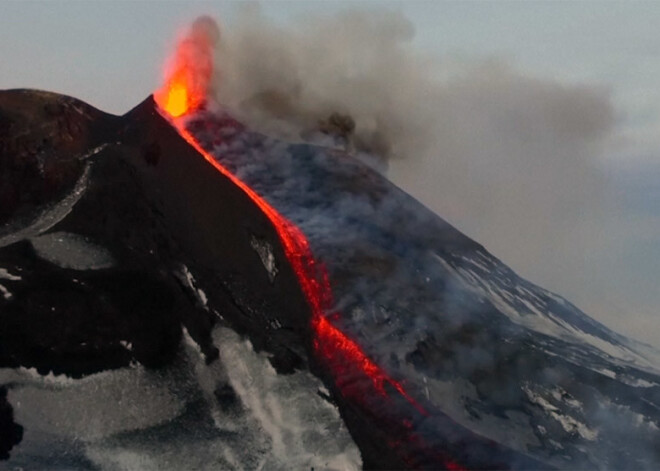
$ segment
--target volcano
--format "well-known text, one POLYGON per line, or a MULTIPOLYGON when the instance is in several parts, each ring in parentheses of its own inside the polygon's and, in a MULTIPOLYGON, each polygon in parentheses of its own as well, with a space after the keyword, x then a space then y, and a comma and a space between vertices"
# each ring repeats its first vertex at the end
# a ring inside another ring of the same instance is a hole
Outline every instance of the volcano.
POLYGON ((543 469, 656 469, 660 461, 660 355, 653 349, 612 332, 557 295, 525 281, 488 252, 348 152, 333 147, 286 142, 255 132, 220 108, 169 114, 150 97, 123 116, 111 116, 75 99, 32 89, 0 92, 0 422, 0 456, 9 467, 64 469, 543 469))

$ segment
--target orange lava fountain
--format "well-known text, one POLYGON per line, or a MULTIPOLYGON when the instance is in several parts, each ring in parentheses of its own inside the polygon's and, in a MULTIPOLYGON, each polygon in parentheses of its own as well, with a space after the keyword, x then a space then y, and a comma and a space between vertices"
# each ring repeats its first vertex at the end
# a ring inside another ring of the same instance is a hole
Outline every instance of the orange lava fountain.
POLYGON ((212 18, 201 17, 193 23, 192 27, 188 34, 180 40, 174 55, 166 67, 166 78, 165 85, 159 90, 154 93, 154 98, 161 109, 167 112, 169 116, 177 118, 200 108, 206 103, 207 95, 213 75, 213 55, 214 47, 219 37, 219 29, 212 18))

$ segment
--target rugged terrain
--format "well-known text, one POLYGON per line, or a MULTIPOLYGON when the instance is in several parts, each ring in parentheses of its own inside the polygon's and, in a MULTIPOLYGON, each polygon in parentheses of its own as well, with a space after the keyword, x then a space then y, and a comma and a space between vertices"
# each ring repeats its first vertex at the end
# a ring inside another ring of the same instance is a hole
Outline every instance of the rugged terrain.
POLYGON ((151 98, 121 117, 105 114, 75 99, 42 92, 17 90, 0 92, 0 420, 0 454, 11 466, 102 469, 323 468, 509 468, 654 469, 660 462, 660 365, 656 352, 608 330, 563 299, 518 277, 497 259, 356 158, 332 146, 282 142, 251 131, 222 111, 201 111, 175 122, 163 116, 151 98), (324 293, 319 317, 309 289, 324 293))

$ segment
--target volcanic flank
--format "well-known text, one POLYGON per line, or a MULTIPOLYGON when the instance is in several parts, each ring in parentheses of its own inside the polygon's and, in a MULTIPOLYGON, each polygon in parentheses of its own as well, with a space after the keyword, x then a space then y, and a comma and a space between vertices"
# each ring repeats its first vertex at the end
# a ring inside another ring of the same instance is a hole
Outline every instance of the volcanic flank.
POLYGON ((308 468, 543 469, 549 468, 652 469, 659 463, 660 383, 657 359, 638 353, 637 345, 597 323, 562 298, 521 279, 498 260, 349 153, 337 148, 285 142, 253 131, 207 97, 213 68, 211 51, 219 36, 209 19, 201 19, 184 39, 169 66, 164 87, 121 118, 105 114, 75 99, 38 91, 16 90, 0 92, 0 314, 0 457, 15 467, 201 469, 308 468))

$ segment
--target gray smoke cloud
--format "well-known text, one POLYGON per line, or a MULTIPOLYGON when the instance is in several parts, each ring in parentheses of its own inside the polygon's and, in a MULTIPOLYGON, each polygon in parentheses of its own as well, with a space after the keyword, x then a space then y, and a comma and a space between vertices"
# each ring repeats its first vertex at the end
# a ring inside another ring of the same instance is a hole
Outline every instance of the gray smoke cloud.
MULTIPOLYGON (((476 240, 524 276, 569 298, 585 310, 601 308, 590 294, 598 290, 592 261, 598 257, 598 250, 607 245, 607 213, 612 209, 606 198, 606 179, 596 159, 613 132, 616 117, 607 90, 585 84, 564 84, 552 79, 528 76, 503 60, 445 61, 422 54, 413 45, 414 28, 402 14, 389 11, 349 10, 332 17, 300 19, 281 28, 260 14, 258 5, 249 5, 223 33, 216 55, 215 98, 254 128, 286 139, 306 139, 319 131, 344 138, 351 152, 377 154, 381 169, 389 168, 389 178, 476 240)), ((617 328, 616 317, 604 319, 601 312, 590 313, 617 328)))
POLYGON ((435 78, 410 50, 409 43, 415 33, 413 27, 403 16, 388 12, 347 11, 332 18, 313 18, 285 29, 271 23, 259 14, 258 9, 247 9, 227 32, 218 52, 219 71, 216 85, 219 100, 232 108, 251 124, 269 133, 292 139, 304 137, 319 129, 349 138, 351 147, 376 154, 387 159, 408 154, 433 145, 435 111, 421 107, 427 92, 434 93, 435 87, 428 82, 435 78))

